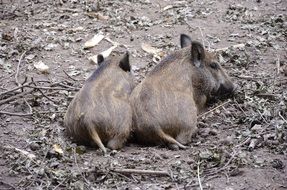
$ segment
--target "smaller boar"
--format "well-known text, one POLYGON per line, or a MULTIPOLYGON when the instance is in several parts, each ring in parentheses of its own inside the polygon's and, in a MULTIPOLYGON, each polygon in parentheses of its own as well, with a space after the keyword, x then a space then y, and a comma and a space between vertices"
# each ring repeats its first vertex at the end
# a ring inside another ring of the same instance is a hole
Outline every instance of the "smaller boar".
POLYGON ((122 59, 115 57, 105 60, 102 55, 98 55, 99 68, 95 70, 93 74, 87 79, 83 86, 71 102, 64 118, 64 123, 68 135, 78 142, 85 144, 95 144, 106 153, 105 143, 109 149, 120 149, 127 139, 131 131, 132 119, 132 109, 128 99, 134 87, 134 81, 130 71, 129 55, 127 52, 122 59))
POLYGON ((230 79, 216 60, 213 54, 205 51, 203 46, 199 42, 193 41, 189 36, 182 34, 180 39, 182 49, 171 54, 161 61, 132 92, 130 99, 133 110, 133 116, 134 138, 140 142, 151 144, 158 144, 164 142, 170 145, 171 148, 187 148, 183 145, 190 143, 193 134, 197 131, 197 114, 202 111, 208 99, 214 96, 221 96, 225 94, 229 94, 234 91, 234 86, 230 79))

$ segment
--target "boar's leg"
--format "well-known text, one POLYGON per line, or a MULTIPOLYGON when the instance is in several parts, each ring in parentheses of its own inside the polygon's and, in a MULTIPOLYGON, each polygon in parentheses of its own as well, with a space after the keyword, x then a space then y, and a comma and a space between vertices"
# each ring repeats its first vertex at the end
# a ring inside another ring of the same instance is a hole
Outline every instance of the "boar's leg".
MULTIPOLYGON (((163 133, 165 132, 161 129, 157 131, 158 136, 163 140, 168 143, 175 145, 177 145, 179 148, 186 149, 187 147, 183 145, 176 140, 172 137, 169 135, 165 133, 163 133)), ((175 147, 174 147, 175 149, 177 148, 175 147)))
POLYGON ((106 149, 101 140, 96 130, 92 127, 90 129, 90 133, 91 137, 93 140, 104 153, 105 154, 107 153, 106 149))
POLYGON ((176 138, 176 140, 180 143, 185 145, 186 144, 190 143, 191 141, 192 136, 196 133, 197 129, 196 125, 190 127, 186 130, 184 130, 180 131, 180 132, 176 138))

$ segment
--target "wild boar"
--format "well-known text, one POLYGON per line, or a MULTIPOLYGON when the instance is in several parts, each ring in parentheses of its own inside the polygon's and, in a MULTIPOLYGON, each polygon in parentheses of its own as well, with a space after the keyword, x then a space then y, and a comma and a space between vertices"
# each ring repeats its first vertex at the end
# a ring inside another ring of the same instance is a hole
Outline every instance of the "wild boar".
POLYGON ((68 135, 72 137, 76 141, 85 144, 96 144, 105 153, 107 152, 104 143, 109 148, 113 150, 122 148, 130 133, 132 124, 132 109, 129 101, 129 97, 134 87, 134 80, 130 72, 131 70, 128 53, 127 52, 121 60, 118 56, 105 60, 102 55, 98 55, 99 68, 95 70, 93 74, 86 80, 83 86, 75 96, 69 106, 64 118, 64 123, 68 135))
POLYGON ((186 144, 190 142, 193 135, 197 130, 197 114, 202 111, 208 99, 214 96, 220 96, 234 92, 234 86, 229 77, 216 60, 216 58, 213 54, 206 51, 201 43, 192 40, 189 36, 182 34, 180 38, 182 49, 171 54, 162 60, 133 91, 130 97, 130 101, 133 109, 133 127, 135 140, 147 144, 153 144, 166 143, 172 148, 186 148, 186 144))

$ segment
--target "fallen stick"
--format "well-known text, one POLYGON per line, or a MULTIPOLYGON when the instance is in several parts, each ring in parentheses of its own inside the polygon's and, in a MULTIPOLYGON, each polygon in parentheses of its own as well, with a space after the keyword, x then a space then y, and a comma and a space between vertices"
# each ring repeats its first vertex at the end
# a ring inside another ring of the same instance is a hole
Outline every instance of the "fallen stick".
POLYGON ((230 102, 231 102, 230 98, 229 100, 214 108, 198 116, 197 118, 201 118, 201 117, 206 115, 221 107, 225 105, 230 102))
POLYGON ((221 48, 215 50, 216 52, 221 51, 225 51, 229 49, 230 48, 235 48, 233 49, 240 48, 244 48, 245 46, 245 44, 235 44, 237 45, 233 45, 229 47, 221 48))
POLYGON ((35 113, 35 111, 32 113, 20 113, 12 112, 0 111, 0 115, 3 114, 3 115, 18 116, 24 116, 22 117, 27 116, 32 116, 36 114, 42 114, 57 113, 65 113, 65 111, 42 111, 38 112, 36 111, 35 113))
POLYGON ((21 85, 18 80, 18 76, 20 68, 20 65, 23 58, 27 51, 24 51, 22 55, 20 56, 17 67, 15 77, 15 81, 18 86, 22 86, 21 85))
POLYGON ((170 174, 166 171, 162 171, 146 170, 130 169, 113 169, 110 171, 123 174, 135 174, 150 175, 155 175, 166 176, 170 176, 170 174))
POLYGON ((33 88, 32 90, 18 94, 9 98, 5 99, 1 101, 0 100, 0 105, 2 105, 9 102, 19 98, 25 95, 30 94, 35 90, 33 88))
POLYGON ((203 190, 202 185, 202 183, 200 177, 200 163, 198 163, 197 166, 197 176, 200 189, 201 190, 203 190))
POLYGON ((36 156, 34 154, 30 153, 27 151, 14 147, 10 145, 6 146, 4 146, 4 148, 9 149, 14 149, 14 150, 19 152, 27 157, 32 160, 36 158, 36 156))
POLYGON ((27 83, 20 86, 14 88, 6 91, 2 93, 0 93, 0 97, 1 96, 6 94, 17 90, 28 86, 32 83, 30 82, 31 83, 27 83))

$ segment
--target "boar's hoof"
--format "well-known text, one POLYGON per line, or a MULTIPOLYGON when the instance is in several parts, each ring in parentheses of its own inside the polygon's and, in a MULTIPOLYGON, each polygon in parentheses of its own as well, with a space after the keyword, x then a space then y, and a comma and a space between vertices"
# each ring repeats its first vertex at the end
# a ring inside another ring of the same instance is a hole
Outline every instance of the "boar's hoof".
POLYGON ((182 145, 180 146, 176 144, 168 144, 168 146, 171 150, 175 150, 176 151, 180 149, 181 148, 182 149, 186 149, 189 147, 182 145))
POLYGON ((121 142, 117 139, 112 139, 108 142, 107 147, 112 150, 117 150, 122 148, 123 147, 123 143, 121 142))

